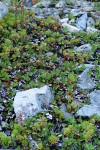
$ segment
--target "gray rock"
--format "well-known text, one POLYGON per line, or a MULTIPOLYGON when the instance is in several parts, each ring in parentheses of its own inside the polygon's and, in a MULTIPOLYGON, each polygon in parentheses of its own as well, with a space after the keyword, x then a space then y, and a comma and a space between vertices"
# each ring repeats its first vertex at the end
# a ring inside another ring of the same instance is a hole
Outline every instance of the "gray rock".
POLYGON ((100 33, 100 30, 95 29, 97 28, 91 27, 87 27, 87 31, 86 29, 87 33, 92 33, 92 34, 96 32, 100 33))
POLYGON ((95 86, 95 84, 92 80, 88 75, 89 68, 88 68, 84 70, 79 77, 78 82, 78 86, 81 87, 79 88, 84 90, 85 89, 93 89, 95 86))
POLYGON ((64 105, 63 103, 60 107, 61 110, 65 118, 71 118, 73 115, 72 114, 67 112, 66 109, 65 103, 64 105))
POLYGON ((42 8, 37 8, 31 7, 31 10, 33 10, 35 14, 35 17, 38 18, 44 18, 49 16, 53 16, 54 17, 59 18, 59 11, 57 9, 53 8, 53 9, 48 8, 44 8, 40 9, 42 8))
POLYGON ((46 113, 46 117, 50 120, 52 120, 53 117, 52 116, 50 113, 46 113))
POLYGON ((63 22, 62 27, 67 27, 68 30, 73 33, 76 33, 80 31, 80 29, 74 26, 67 24, 69 23, 64 23, 63 22))
POLYGON ((76 116, 88 116, 89 117, 96 114, 100 116, 100 108, 98 106, 94 105, 85 105, 77 111, 76 116))
POLYGON ((33 7, 36 7, 34 8, 41 6, 47 8, 51 5, 52 1, 48 1, 44 0, 34 5, 33 7))
POLYGON ((86 12, 83 12, 79 9, 73 9, 72 8, 71 13, 73 16, 78 16, 84 14, 86 12))
POLYGON ((47 56, 51 56, 55 54, 52 52, 48 52, 44 55, 47 56))
POLYGON ((36 150, 38 145, 36 141, 34 140, 32 140, 32 144, 33 144, 32 150, 36 150))
POLYGON ((5 128, 7 126, 7 122, 3 121, 1 122, 2 128, 5 128))
MULTIPOLYGON (((90 68, 95 68, 95 65, 91 64, 84 64, 85 68, 92 69, 90 68)), ((84 65, 79 65, 78 68, 80 68, 84 65)))
POLYGON ((80 52, 92 51, 92 46, 89 44, 85 44, 81 46, 73 49, 75 49, 75 51, 80 52))
POLYGON ((76 24, 76 28, 77 27, 82 30, 85 30, 86 29, 87 17, 87 13, 86 13, 82 15, 78 20, 76 24))
POLYGON ((91 12, 91 16, 95 19, 98 20, 96 19, 100 19, 100 9, 99 11, 93 12, 91 12))
POLYGON ((91 17, 89 17, 87 21, 87 27, 94 27, 95 26, 95 22, 93 18, 91 17))
POLYGON ((3 2, 6 6, 10 6, 11 4, 11 0, 4 0, 3 2))
POLYGON ((80 0, 76 0, 75 2, 77 7, 81 7, 82 6, 82 2, 80 0))
POLYGON ((81 6, 84 7, 90 7, 91 5, 91 7, 95 5, 93 3, 88 1, 87 3, 87 1, 83 1, 82 3, 81 1, 81 6))
POLYGON ((88 95, 89 98, 91 103, 90 105, 85 105, 77 111, 76 116, 91 116, 96 114, 100 116, 100 90, 96 90, 94 91, 89 94, 88 95))
POLYGON ((66 6, 66 5, 65 1, 62 0, 58 2, 55 7, 58 8, 65 8, 66 6))
POLYGON ((91 104, 96 105, 99 107, 100 110, 100 90, 96 90, 94 91, 89 94, 88 95, 88 96, 90 99, 91 104))
POLYGON ((38 145, 37 142, 38 141, 33 140, 33 139, 30 135, 28 138, 32 145, 32 150, 36 150, 38 145))
POLYGON ((65 18, 58 20, 62 23, 67 23, 69 19, 68 18, 65 18))
POLYGON ((26 7, 30 7, 34 4, 32 4, 32 0, 24 0, 24 4, 26 7))
POLYGON ((8 12, 8 7, 2 2, 0 2, 0 19, 2 19, 8 12))
POLYGON ((74 23, 75 23, 75 19, 72 19, 67 23, 71 25, 74 23))
POLYGON ((2 127, 0 125, 0 131, 2 131, 2 127))
POLYGON ((93 7, 91 6, 85 6, 80 9, 83 11, 89 12, 93 11, 93 7))
POLYGON ((17 119, 19 119, 20 112, 22 115, 22 119, 24 120, 29 116, 34 116, 38 113, 42 111, 44 111, 44 109, 42 107, 43 104, 48 105, 49 105, 49 104, 53 99, 53 94, 51 92, 51 88, 47 86, 44 86, 40 88, 35 88, 20 92, 17 92, 15 97, 14 100, 13 105, 14 109, 17 119))
POLYGON ((65 8, 63 11, 63 13, 67 15, 68 18, 68 15, 71 10, 70 8, 65 8))

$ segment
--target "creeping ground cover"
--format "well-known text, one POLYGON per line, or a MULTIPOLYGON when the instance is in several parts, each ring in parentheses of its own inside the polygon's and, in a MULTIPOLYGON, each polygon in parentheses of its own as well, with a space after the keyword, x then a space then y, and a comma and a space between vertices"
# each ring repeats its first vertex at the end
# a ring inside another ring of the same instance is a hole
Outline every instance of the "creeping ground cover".
MULTIPOLYGON (((80 89, 77 83, 78 83, 79 76, 86 68, 86 64, 90 64, 96 66, 90 69, 88 73, 88 77, 91 77, 95 84, 94 90, 100 90, 100 83, 99 85, 100 77, 100 32, 86 34, 88 33, 81 31, 77 33, 70 33, 66 27, 62 28, 58 20, 52 17, 42 18, 35 18, 34 13, 30 10, 22 10, 22 14, 19 9, 11 8, 8 14, 3 17, 0 21, 0 149, 28 150, 36 149, 37 150, 99 150, 100 146, 100 115, 94 115, 90 117, 82 117, 76 115, 77 111, 85 105, 83 104, 90 104, 87 94, 93 90, 85 89, 80 89), (37 87, 41 87, 45 85, 49 85, 52 89, 54 94, 54 99, 50 105, 44 112, 40 113, 33 117, 29 117, 24 124, 20 121, 22 120, 21 115, 19 116, 20 124, 18 124, 13 108, 14 97, 17 91, 22 91, 33 88, 37 87), (87 43, 91 44, 93 50, 89 51, 80 52, 75 50, 75 48, 87 43), (65 117, 64 113, 61 108, 62 104, 65 106, 65 111, 69 113, 71 117, 65 117), (47 112, 50 115, 47 118, 47 112)), ((99 29, 100 25, 97 25, 98 30, 99 29)))

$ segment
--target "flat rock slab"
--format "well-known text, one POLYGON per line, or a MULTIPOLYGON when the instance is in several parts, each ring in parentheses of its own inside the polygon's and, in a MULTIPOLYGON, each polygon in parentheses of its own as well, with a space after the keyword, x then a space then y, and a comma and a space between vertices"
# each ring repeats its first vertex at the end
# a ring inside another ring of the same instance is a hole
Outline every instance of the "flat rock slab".
POLYGON ((14 100, 13 105, 14 109, 17 119, 19 119, 20 112, 22 115, 23 120, 27 119, 28 116, 34 116, 38 113, 42 111, 44 111, 44 109, 42 107, 43 104, 47 105, 45 106, 49 105, 49 104, 53 99, 53 95, 51 91, 51 88, 47 86, 44 86, 40 88, 35 88, 20 92, 17 92, 15 97, 14 100))
POLYGON ((0 2, 0 19, 2 19, 8 12, 8 7, 2 2, 0 2))

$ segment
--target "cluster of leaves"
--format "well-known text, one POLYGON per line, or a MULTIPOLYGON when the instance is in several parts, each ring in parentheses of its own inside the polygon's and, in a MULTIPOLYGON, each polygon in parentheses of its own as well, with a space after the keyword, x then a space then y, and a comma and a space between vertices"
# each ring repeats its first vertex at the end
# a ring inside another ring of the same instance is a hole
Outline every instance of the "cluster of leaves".
MULTIPOLYGON (((0 133, 0 146, 4 148, 8 148, 13 147, 19 149, 31 149, 31 144, 29 140, 30 136, 39 143, 37 149, 56 149, 62 149, 58 146, 60 142, 64 143, 63 149, 71 149, 72 147, 80 149, 80 147, 88 149, 98 145, 98 134, 96 126, 94 128, 95 121, 92 123, 86 121, 82 122, 76 122, 71 119, 66 121, 58 107, 64 102, 66 106, 66 110, 73 114, 77 111, 78 106, 74 102, 76 99, 75 95, 75 91, 77 88, 77 83, 78 75, 83 71, 84 67, 78 68, 77 66, 84 63, 89 63, 93 58, 94 64, 98 66, 99 62, 100 55, 98 55, 98 51, 100 48, 100 43, 97 32, 92 37, 91 34, 87 35, 84 33, 71 34, 66 28, 61 28, 57 20, 50 17, 43 19, 35 19, 33 12, 24 10, 23 23, 22 25, 22 17, 19 11, 16 12, 12 9, 10 13, 0 20, 0 85, 0 106, 3 106, 5 108, 1 112, 2 118, 10 123, 9 129, 11 132, 9 136, 5 135, 4 133, 0 133), (13 97, 17 90, 25 90, 30 88, 39 87, 46 84, 52 86, 55 96, 53 103, 53 110, 49 110, 53 117, 51 121, 46 118, 45 113, 39 116, 35 120, 35 116, 32 121, 30 119, 27 121, 25 126, 14 123, 14 114, 12 105, 13 101, 13 97), (93 48, 93 52, 87 52, 81 53, 75 52, 74 47, 86 43, 90 43, 93 48), (73 134, 68 135, 71 131, 73 134), (11 121, 13 121, 13 125, 11 125, 11 121), (97 139, 95 138, 95 134, 97 135, 97 139)), ((99 74, 95 73, 95 77, 98 83, 99 78, 99 74)), ((97 67, 95 71, 93 72, 97 72, 100 69, 97 67)), ((99 89, 100 87, 98 86, 95 88, 99 89)), ((7 130, 7 128, 4 129, 7 130)))

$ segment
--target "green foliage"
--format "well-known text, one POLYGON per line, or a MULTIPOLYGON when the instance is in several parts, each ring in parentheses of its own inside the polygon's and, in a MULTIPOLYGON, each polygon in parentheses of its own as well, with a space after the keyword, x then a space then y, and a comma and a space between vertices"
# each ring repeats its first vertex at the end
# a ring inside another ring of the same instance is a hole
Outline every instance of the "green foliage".
POLYGON ((57 144, 58 140, 57 136, 53 134, 48 138, 48 142, 52 145, 53 145, 57 144))
POLYGON ((6 136, 4 133, 0 133, 0 140, 1 146, 2 144, 4 148, 8 148, 11 144, 12 140, 11 142, 11 137, 10 136, 6 136))
MULTIPOLYGON (((0 20, 0 88, 1 94, 3 90, 1 86, 5 86, 5 90, 4 94, 0 95, 0 107, 4 104, 5 110, 2 114, 3 119, 7 118, 9 121, 9 127, 5 127, 5 131, 11 130, 9 136, 3 133, 0 133, 0 146, 5 149, 10 149, 10 146, 17 150, 23 149, 32 149, 32 144, 30 139, 29 141, 29 137, 37 141, 37 150, 48 150, 53 148, 56 149, 70 150, 74 148, 79 150, 81 149, 92 150, 100 144, 99 137, 98 128, 98 124, 100 124, 100 120, 99 116, 93 116, 90 118, 75 118, 74 115, 80 106, 76 102, 78 95, 83 101, 82 106, 86 100, 85 95, 87 95, 88 91, 82 90, 79 91, 77 87, 77 82, 78 76, 86 67, 82 64, 91 62, 91 60, 94 56, 94 63, 96 67, 90 70, 89 75, 92 77, 96 84, 96 90, 100 89, 99 81, 100 79, 100 72, 99 61, 100 56, 98 52, 100 48, 99 34, 97 33, 92 35, 81 32, 75 34, 71 34, 66 28, 61 28, 57 20, 50 17, 43 19, 36 19, 31 11, 24 10, 23 14, 18 10, 12 9, 4 18, 0 20), (8 115, 11 111, 13 114, 13 99, 16 91, 25 90, 36 87, 40 87, 45 84, 52 86, 54 94, 54 99, 51 105, 45 111, 38 114, 34 117, 30 117, 26 120, 25 124, 17 124, 14 118, 9 118, 13 115, 8 115), (83 43, 90 43, 93 49, 92 53, 88 52, 82 53, 75 53, 74 48, 75 46, 79 46, 83 43), (64 102, 66 106, 66 111, 70 112, 73 116, 72 118, 65 118, 60 106, 64 102), (49 112, 49 113, 52 116, 50 120, 45 114, 49 112), (57 145, 59 142, 63 142, 62 148, 57 145), (77 97, 75 94, 76 90, 78 92, 77 97), (80 64, 83 66, 79 68, 80 64)), ((74 17, 71 13, 68 19, 73 19, 74 17)), ((97 21, 95 26, 99 28, 99 21, 97 21)), ((70 4, 70 1, 66 1, 67 4, 70 4)))

